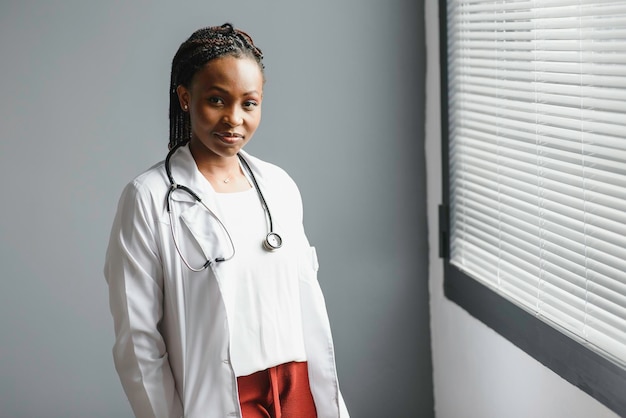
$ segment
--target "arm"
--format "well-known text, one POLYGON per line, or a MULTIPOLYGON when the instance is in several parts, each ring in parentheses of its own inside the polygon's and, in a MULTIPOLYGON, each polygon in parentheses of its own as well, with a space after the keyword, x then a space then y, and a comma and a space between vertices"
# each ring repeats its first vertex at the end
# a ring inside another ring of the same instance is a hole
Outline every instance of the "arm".
POLYGON ((167 348, 158 327, 163 314, 163 282, 161 262, 158 254, 155 234, 156 220, 146 207, 148 201, 133 182, 125 188, 120 200, 116 217, 112 229, 106 257, 104 272, 109 288, 110 309, 114 319, 115 341, 113 352, 115 366, 126 394, 136 417, 181 417, 183 413, 168 360, 167 348))

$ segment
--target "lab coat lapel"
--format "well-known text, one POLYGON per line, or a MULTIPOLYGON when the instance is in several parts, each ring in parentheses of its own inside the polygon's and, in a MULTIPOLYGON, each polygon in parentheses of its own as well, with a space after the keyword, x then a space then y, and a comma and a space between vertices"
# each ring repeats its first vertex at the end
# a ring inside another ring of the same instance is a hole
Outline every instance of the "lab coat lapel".
POLYGON ((172 193, 173 209, 177 224, 185 226, 179 231, 181 235, 179 245, 185 246, 185 255, 190 263, 197 260, 193 267, 200 267, 208 259, 213 259, 217 257, 228 257, 232 251, 229 238, 219 220, 220 216, 220 211, 215 192, 210 184, 202 175, 197 168, 195 161, 189 150, 188 146, 183 146, 171 157, 171 168, 174 181, 180 185, 186 186, 199 196, 202 202, 198 202, 188 193, 182 190, 177 190, 172 193), (197 246, 184 242, 190 234, 197 246), (202 254, 198 254, 199 249, 202 254))
MULTIPOLYGON (((273 218, 276 218, 273 213, 279 209, 276 209, 279 202, 276 201, 276 196, 273 190, 279 190, 283 191, 281 187, 274 184, 274 187, 269 187, 266 177, 264 175, 264 171, 258 164, 257 159, 249 155, 249 154, 242 150, 240 152, 252 171, 259 187, 262 192, 268 207, 272 214, 273 218)), ((251 184, 253 185, 252 180, 248 172, 246 173, 251 184)), ((274 223, 276 223, 278 219, 273 219, 274 223)), ((246 172, 245 167, 243 172, 246 172)))
MULTIPOLYGON (((207 179, 200 173, 187 144, 178 150, 171 158, 171 168, 173 179, 177 184, 186 186, 195 192, 209 208, 215 206, 215 192, 207 179)), ((196 201, 186 193, 183 192, 173 194, 173 200, 192 202, 196 201)))
POLYGON ((275 175, 275 171, 270 169, 256 158, 251 156, 244 151, 240 151, 244 158, 248 163, 255 177, 266 202, 272 217, 274 231, 280 234, 284 240, 289 239, 291 228, 288 226, 294 222, 300 224, 302 220, 297 217, 297 212, 291 203, 285 200, 286 192, 291 185, 283 180, 281 176, 275 175))

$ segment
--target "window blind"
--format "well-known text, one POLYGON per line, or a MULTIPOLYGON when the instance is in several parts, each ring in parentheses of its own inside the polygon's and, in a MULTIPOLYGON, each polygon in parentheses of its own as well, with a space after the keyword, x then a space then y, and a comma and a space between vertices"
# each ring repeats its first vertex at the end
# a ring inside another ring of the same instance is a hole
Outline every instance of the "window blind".
POLYGON ((626 1, 586 0, 447 0, 450 203, 450 261, 458 268, 551 325, 626 369, 626 1))

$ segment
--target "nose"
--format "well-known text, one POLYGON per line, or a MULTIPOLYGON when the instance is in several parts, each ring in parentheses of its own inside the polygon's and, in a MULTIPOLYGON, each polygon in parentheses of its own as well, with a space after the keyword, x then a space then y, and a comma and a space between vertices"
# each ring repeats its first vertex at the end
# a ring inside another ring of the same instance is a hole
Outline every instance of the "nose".
POLYGON ((238 126, 243 123, 243 117, 241 113, 242 111, 235 106, 231 106, 224 110, 223 119, 222 117, 224 123, 232 127, 238 126))

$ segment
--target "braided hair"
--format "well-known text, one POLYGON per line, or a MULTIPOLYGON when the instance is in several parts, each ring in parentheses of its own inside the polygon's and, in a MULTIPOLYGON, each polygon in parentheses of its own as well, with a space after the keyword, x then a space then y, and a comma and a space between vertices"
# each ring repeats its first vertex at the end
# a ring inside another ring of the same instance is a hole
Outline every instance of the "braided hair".
POLYGON ((191 138, 191 123, 189 113, 182 111, 176 90, 179 84, 189 88, 193 77, 205 64, 214 59, 226 56, 233 56, 238 58, 247 57, 254 59, 259 65, 262 73, 264 69, 262 51, 255 46, 251 37, 246 33, 233 27, 229 22, 219 26, 207 27, 196 31, 184 42, 180 46, 172 61, 169 116, 170 122, 169 149, 186 144, 191 138))

